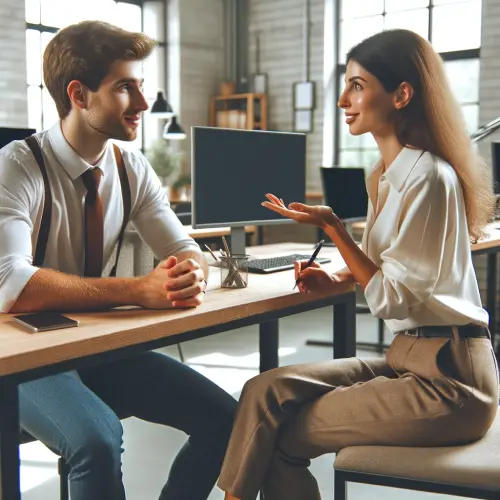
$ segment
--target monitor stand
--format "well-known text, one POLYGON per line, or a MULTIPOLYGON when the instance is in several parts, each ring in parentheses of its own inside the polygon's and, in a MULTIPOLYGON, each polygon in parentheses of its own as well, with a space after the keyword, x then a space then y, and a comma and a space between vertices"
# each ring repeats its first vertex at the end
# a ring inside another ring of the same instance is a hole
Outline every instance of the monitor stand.
POLYGON ((231 230, 231 250, 230 248, 232 254, 244 255, 246 252, 246 238, 245 227, 232 227, 231 230))

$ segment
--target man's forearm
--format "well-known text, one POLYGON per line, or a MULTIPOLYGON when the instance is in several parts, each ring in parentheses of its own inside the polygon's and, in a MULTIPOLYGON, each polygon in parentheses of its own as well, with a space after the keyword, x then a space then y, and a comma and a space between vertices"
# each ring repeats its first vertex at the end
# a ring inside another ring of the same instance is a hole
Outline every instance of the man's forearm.
POLYGON ((31 312, 45 310, 73 311, 115 307, 127 305, 136 305, 138 296, 137 289, 139 282, 139 278, 83 278, 78 276, 65 274, 57 271, 42 268, 35 273, 25 287, 9 312, 31 312))
MULTIPOLYGON (((54 270, 42 268, 35 273, 25 287, 9 312, 13 313, 22 312, 31 312, 45 310, 73 311, 80 310, 91 310, 131 305, 139 305, 141 293, 141 278, 84 278, 74 275, 65 274, 54 270)), ((196 260, 200 265, 206 278, 208 277, 208 266, 206 260, 201 252, 186 251, 176 254, 177 260, 182 261, 188 259, 196 260)), ((162 307, 169 305, 166 300, 162 307)))

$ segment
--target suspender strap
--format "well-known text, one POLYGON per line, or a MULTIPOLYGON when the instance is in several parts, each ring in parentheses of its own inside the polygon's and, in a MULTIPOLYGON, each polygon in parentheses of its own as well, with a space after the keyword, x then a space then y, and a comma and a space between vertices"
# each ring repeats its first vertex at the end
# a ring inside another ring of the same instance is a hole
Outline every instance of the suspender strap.
POLYGON ((110 277, 115 277, 116 275, 119 258, 123 242, 125 230, 130 218, 131 208, 131 195, 129 181, 122 154, 120 148, 115 144, 113 144, 114 152, 119 174, 121 186, 123 206, 124 213, 123 220, 119 236, 115 263, 110 273, 110 277))
MULTIPOLYGON (((41 148, 38 141, 33 135, 25 139, 39 167, 43 178, 45 195, 42 217, 35 253, 33 264, 38 267, 42 267, 46 251, 51 224, 52 196, 50 185, 41 148)), ((113 144, 114 152, 119 174, 121 186, 124 213, 123 220, 119 236, 115 263, 111 271, 110 276, 115 278, 119 258, 123 242, 125 230, 130 218, 131 208, 131 195, 129 181, 123 157, 119 147, 113 144)))
POLYGON ((38 141, 33 135, 25 139, 39 167, 43 178, 45 195, 42 217, 34 258, 33 265, 37 267, 42 267, 46 251, 49 235, 51 223, 52 197, 49 181, 43 155, 41 148, 38 141))

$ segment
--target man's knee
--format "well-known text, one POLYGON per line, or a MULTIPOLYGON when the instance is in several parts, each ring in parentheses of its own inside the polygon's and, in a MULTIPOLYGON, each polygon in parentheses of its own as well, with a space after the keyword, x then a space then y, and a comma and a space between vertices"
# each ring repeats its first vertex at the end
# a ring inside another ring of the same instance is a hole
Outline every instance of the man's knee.
POLYGON ((87 422, 78 429, 75 436, 70 441, 66 458, 69 465, 74 473, 80 468, 87 469, 97 468, 110 471, 116 470, 121 467, 121 458, 123 438, 123 431, 122 424, 116 415, 107 415, 106 418, 100 419, 96 415, 91 421, 87 422))

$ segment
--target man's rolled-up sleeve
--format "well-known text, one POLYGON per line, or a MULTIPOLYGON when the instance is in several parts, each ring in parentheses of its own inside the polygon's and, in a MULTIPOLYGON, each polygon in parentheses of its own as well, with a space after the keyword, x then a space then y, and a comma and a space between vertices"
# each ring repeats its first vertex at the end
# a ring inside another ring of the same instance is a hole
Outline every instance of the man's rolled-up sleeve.
POLYGON ((8 312, 14 304, 26 285, 38 268, 33 266, 32 251, 32 239, 33 225, 30 214, 33 209, 37 195, 34 179, 29 176, 22 164, 10 156, 0 155, 0 311, 4 313, 8 312))
POLYGON ((405 194, 404 206, 406 213, 403 214, 398 235, 387 249, 381 253, 378 272, 372 277, 365 289, 365 297, 371 313, 377 318, 402 320, 408 318, 411 310, 427 300, 431 295, 437 282, 441 269, 449 220, 448 208, 451 189, 441 177, 437 176, 432 179, 424 178, 414 184, 405 194))
POLYGON ((171 208, 166 193, 154 171, 145 158, 141 156, 143 164, 143 178, 139 181, 137 207, 133 210, 132 218, 135 228, 143 240, 152 250, 158 260, 163 260, 172 255, 185 251, 201 252, 199 245, 192 239, 171 208))

